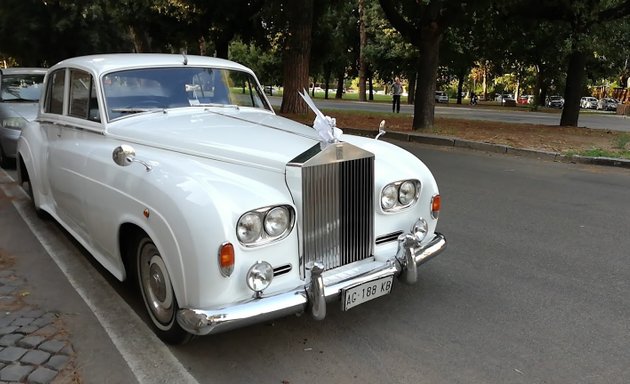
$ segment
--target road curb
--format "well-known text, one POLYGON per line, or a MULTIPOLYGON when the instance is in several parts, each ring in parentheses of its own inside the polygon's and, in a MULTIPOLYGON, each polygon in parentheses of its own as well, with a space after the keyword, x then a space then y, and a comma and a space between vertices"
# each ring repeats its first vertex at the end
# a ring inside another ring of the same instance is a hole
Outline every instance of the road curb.
MULTIPOLYGON (((576 155, 566 155, 556 152, 539 151, 534 149, 518 148, 505 145, 488 143, 443 136, 428 135, 412 132, 387 131, 386 137, 391 139, 433 145, 469 149, 483 151, 493 153, 500 153, 523 157, 577 164, 587 164, 605 166, 618 167, 630 169, 630 160, 604 157, 592 157, 576 155)), ((376 136, 377 132, 363 129, 349 128, 343 128, 343 132, 355 135, 372 137, 376 136)))

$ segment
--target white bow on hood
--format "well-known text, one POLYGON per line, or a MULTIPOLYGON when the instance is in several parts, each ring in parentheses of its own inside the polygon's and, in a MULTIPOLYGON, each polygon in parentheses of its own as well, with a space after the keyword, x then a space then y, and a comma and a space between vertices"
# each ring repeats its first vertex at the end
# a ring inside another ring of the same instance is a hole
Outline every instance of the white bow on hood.
POLYGON ((314 121, 313 126, 319 134, 322 147, 324 147, 332 143, 338 142, 343 132, 342 130, 336 127, 336 119, 329 116, 326 116, 318 109, 306 90, 302 92, 298 92, 307 104, 311 110, 315 113, 316 117, 314 121))

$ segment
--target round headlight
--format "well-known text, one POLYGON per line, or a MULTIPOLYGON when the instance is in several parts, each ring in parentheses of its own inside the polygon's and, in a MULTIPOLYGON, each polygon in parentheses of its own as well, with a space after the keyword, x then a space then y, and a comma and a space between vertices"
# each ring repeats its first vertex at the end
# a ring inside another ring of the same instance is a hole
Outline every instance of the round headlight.
POLYGON ((422 218, 421 218, 416 221, 416 222, 412 228, 411 232, 412 234, 418 241, 419 242, 423 241, 426 236, 428 232, 428 225, 427 221, 422 218))
POLYGON ((266 215, 264 221, 264 228, 266 232, 269 236, 276 237, 282 235, 287 229, 290 223, 290 217, 289 213, 288 208, 281 206, 271 209, 266 215))
POLYGON ((410 181, 406 181, 401 184, 399 189, 399 193, 398 197, 399 201, 402 205, 407 205, 413 202, 415 198, 416 194, 416 186, 414 182, 410 181))
POLYGON ((263 227, 261 218, 259 214, 252 212, 250 212, 243 215, 239 220, 237 224, 237 235, 240 241, 244 243, 250 243, 255 241, 261 236, 262 228, 263 227))
POLYGON ((271 283, 273 279, 273 269, 271 265, 267 262, 263 261, 259 261, 250 267, 247 273, 246 280, 248 286, 252 291, 257 292, 261 292, 268 287, 271 283))
POLYGON ((383 209, 390 209, 394 207, 398 198, 398 192, 396 186, 391 184, 384 188, 381 197, 381 204, 383 209))

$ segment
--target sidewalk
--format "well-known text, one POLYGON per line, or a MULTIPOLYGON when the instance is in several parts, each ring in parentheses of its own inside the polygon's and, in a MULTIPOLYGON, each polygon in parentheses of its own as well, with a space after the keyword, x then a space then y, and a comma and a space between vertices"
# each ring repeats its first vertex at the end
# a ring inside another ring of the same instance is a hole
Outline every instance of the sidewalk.
MULTIPOLYGON (((76 357, 71 343, 66 333, 59 313, 43 311, 36 306, 25 303, 25 299, 29 296, 28 284, 24 278, 20 277, 14 268, 0 270, 0 318, 0 381, 9 382, 51 383, 56 377, 62 382, 81 382, 79 375, 75 367, 76 357)), ((0 254, 0 259, 3 266, 14 264, 8 255, 0 254)))
POLYGON ((20 198, 18 194, 7 196, 4 189, 16 187, 11 182, 0 177, 3 187, 0 191, 0 383, 134 383, 138 381, 93 314, 31 232, 13 206, 12 200, 20 198))

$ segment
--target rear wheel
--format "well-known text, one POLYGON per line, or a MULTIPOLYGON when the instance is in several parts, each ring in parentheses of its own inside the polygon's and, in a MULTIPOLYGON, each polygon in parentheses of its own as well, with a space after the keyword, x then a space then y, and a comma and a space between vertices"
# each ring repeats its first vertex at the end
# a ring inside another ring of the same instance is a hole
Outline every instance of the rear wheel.
POLYGON ((147 309, 154 331, 165 342, 173 344, 182 344, 191 340, 193 335, 187 332, 177 323, 176 314, 179 309, 170 278, 163 259, 159 251, 151 239, 145 236, 136 243, 136 274, 143 300, 147 309))

